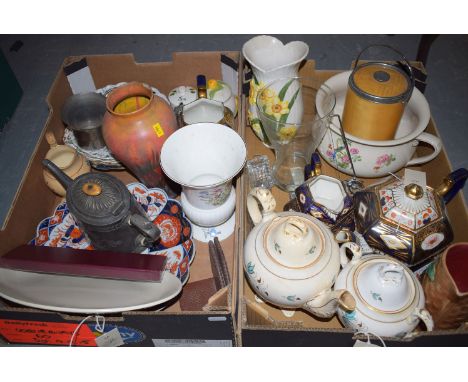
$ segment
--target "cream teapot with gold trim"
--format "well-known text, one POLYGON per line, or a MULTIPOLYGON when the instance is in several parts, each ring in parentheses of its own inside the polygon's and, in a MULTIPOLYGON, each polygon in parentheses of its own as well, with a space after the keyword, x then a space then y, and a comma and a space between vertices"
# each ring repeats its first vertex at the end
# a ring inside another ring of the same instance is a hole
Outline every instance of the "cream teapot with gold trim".
POLYGON ((247 200, 248 211, 255 225, 246 240, 244 250, 244 268, 246 277, 255 293, 262 299, 281 308, 290 309, 303 309, 319 317, 331 317, 340 308, 346 311, 352 311, 356 304, 351 294, 344 289, 332 291, 332 287, 340 270, 339 246, 333 234, 327 226, 312 216, 296 212, 274 212, 276 203, 270 191, 262 188, 255 188, 250 191, 247 200))

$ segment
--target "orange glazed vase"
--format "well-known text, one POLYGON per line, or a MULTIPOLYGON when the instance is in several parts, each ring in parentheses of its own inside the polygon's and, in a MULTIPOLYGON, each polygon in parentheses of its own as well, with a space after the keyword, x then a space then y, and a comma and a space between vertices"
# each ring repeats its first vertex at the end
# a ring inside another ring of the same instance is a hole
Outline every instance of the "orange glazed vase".
POLYGON ((104 139, 108 148, 114 157, 124 164, 138 179, 148 187, 159 187, 167 188, 160 165, 160 153, 163 143, 176 129, 177 125, 174 113, 170 105, 161 98, 153 93, 148 85, 136 82, 131 82, 113 90, 107 97, 106 103, 107 111, 104 117, 102 129, 104 139))

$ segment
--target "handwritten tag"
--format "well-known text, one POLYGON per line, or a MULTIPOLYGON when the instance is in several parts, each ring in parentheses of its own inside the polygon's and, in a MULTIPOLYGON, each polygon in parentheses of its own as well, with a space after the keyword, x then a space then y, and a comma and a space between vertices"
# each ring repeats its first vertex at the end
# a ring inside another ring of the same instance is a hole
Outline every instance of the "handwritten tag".
MULTIPOLYGON (((0 334, 12 343, 42 344, 53 345, 59 345, 68 346, 73 333, 77 326, 77 323, 62 323, 18 320, 0 319, 0 334)), ((76 334, 73 342, 75 346, 96 346, 94 333, 90 329, 85 323, 76 334)))
POLYGON ((409 169, 405 169, 404 178, 404 186, 406 186, 410 184, 416 184, 423 188, 423 190, 426 190, 426 173, 424 172, 409 169))
POLYGON ((117 327, 108 332, 103 334, 95 339, 95 341, 98 347, 116 347, 120 346, 124 344, 124 342, 117 327))

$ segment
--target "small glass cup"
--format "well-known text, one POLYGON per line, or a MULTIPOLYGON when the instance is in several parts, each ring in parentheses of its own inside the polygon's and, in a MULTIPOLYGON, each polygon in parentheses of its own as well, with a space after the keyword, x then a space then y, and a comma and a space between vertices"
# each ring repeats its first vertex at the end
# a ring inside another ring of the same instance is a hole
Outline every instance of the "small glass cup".
POLYGON ((251 188, 259 187, 263 188, 270 189, 274 186, 274 181, 268 157, 265 155, 255 155, 251 160, 247 161, 246 166, 248 172, 249 182, 251 188))
POLYGON ((275 152, 275 162, 272 167, 276 185, 281 189, 288 192, 293 192, 295 188, 304 182, 304 167, 310 163, 310 157, 320 143, 329 125, 333 114, 336 101, 334 94, 331 89, 315 78, 309 77, 291 77, 278 79, 260 89, 257 96, 257 109, 262 124, 275 152), (319 92, 324 92, 325 115, 318 115, 315 106, 315 99, 319 92))

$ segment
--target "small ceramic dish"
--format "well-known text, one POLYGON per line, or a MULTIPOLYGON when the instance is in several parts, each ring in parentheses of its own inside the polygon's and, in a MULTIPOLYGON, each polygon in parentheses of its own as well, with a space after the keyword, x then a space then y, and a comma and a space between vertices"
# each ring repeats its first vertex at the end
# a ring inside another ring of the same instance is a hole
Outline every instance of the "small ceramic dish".
MULTIPOLYGON (((166 269, 180 279, 183 285, 188 279, 189 265, 193 260, 195 253, 195 246, 192 237, 192 227, 182 210, 181 206, 176 200, 170 199, 163 190, 156 188, 146 188, 142 183, 133 183, 126 185, 130 192, 144 209, 151 221, 158 225, 161 231, 161 239, 157 241, 155 245, 147 249, 142 253, 150 255, 163 255, 167 257, 166 269)), ((69 211, 66 202, 62 202, 56 208, 53 215, 41 221, 37 227, 36 237, 29 244, 40 246, 64 247, 93 250, 91 243, 77 225, 69 211)))
MULTIPOLYGON (((63 140, 65 144, 72 147, 80 154, 86 157, 93 168, 100 170, 118 170, 125 169, 123 165, 113 157, 107 147, 103 147, 95 150, 89 150, 79 147, 77 140, 72 130, 66 128, 63 140)), ((116 84, 111 84, 96 90, 95 92, 106 97, 112 90, 127 83, 125 82, 121 82, 116 84)), ((151 87, 154 94, 160 97, 170 105, 169 101, 165 95, 161 93, 158 89, 151 87)))

